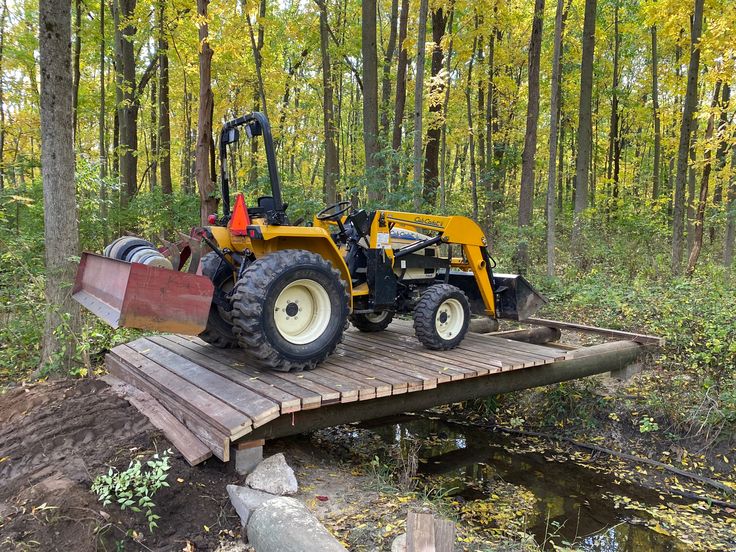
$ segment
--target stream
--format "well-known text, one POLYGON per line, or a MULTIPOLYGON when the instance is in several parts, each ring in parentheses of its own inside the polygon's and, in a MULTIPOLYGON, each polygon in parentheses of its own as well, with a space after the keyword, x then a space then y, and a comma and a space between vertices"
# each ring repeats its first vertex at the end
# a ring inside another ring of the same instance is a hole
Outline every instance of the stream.
POLYGON ((519 439, 499 433, 449 422, 429 416, 403 416, 398 418, 362 425, 391 445, 419 442, 419 473, 428 486, 439 486, 450 496, 467 501, 489 498, 494 481, 500 480, 530 491, 535 499, 532 513, 527 517, 525 530, 550 549, 555 544, 572 543, 576 549, 599 552, 638 551, 643 550, 655 552, 683 551, 691 549, 673 537, 656 532, 645 525, 629 511, 615 508, 613 500, 603 493, 625 496, 652 507, 662 503, 658 493, 644 487, 619 481, 613 475, 588 469, 553 452, 519 449, 519 439))

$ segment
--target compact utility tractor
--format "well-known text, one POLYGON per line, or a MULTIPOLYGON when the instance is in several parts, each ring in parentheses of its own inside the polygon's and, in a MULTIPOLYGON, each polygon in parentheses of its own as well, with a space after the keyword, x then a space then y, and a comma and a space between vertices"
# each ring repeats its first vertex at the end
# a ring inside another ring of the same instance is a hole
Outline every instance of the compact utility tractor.
POLYGON ((313 368, 334 351, 350 321, 359 331, 374 332, 386 329, 395 315, 412 315, 417 339, 429 349, 442 350, 456 348, 467 334, 471 313, 481 316, 526 319, 545 301, 521 276, 493 274, 494 263, 487 250, 487 241, 481 228, 471 218, 380 210, 368 212, 354 207, 350 201, 340 201, 321 210, 309 226, 291 224, 284 204, 269 123, 263 114, 254 112, 224 124, 219 141, 223 216, 211 215, 208 227, 194 229, 182 247, 167 243, 160 251, 149 242, 127 236, 106 247, 105 255, 83 254, 73 294, 77 300, 112 325, 193 334, 218 347, 243 347, 274 369, 285 371, 313 368), (232 210, 227 149, 239 142, 242 129, 250 139, 260 136, 264 141, 271 195, 258 197, 255 205, 247 207, 244 195, 237 192, 232 210), (181 272, 189 257, 188 272, 181 272))

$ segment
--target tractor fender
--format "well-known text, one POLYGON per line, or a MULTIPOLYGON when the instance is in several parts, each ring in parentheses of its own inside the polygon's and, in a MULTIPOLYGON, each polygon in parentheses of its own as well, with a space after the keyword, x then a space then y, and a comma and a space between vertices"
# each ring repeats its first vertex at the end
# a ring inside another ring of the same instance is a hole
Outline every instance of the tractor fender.
POLYGON ((350 296, 352 297, 352 278, 342 255, 329 233, 322 227, 301 227, 291 226, 253 225, 248 227, 248 232, 250 239, 250 248, 257 258, 279 250, 290 249, 297 249, 306 250, 319 255, 330 262, 340 273, 345 283, 350 296))

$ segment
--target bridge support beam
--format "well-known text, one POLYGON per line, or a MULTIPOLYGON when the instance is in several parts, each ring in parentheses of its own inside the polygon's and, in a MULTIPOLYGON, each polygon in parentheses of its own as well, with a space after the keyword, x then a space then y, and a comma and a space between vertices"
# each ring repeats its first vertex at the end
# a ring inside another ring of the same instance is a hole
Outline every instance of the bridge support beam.
POLYGON ((434 389, 410 393, 398 398, 389 396, 368 401, 329 405, 316 409, 297 412, 290 416, 282 416, 248 434, 248 440, 278 438, 308 432, 316 429, 425 409, 434 406, 557 383, 603 373, 621 370, 633 363, 653 346, 646 344, 641 344, 631 341, 617 341, 583 348, 573 351, 571 358, 551 364, 498 373, 488 377, 472 378, 445 383, 434 389))

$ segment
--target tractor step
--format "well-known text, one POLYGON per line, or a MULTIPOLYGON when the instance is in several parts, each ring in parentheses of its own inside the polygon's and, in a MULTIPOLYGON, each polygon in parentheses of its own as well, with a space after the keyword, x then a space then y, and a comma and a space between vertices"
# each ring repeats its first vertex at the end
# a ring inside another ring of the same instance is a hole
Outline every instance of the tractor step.
POLYGON ((211 281, 205 276, 123 261, 89 253, 83 253, 77 273, 73 290, 73 298, 82 305, 114 328, 123 327, 197 335, 205 329, 214 291, 211 281))

